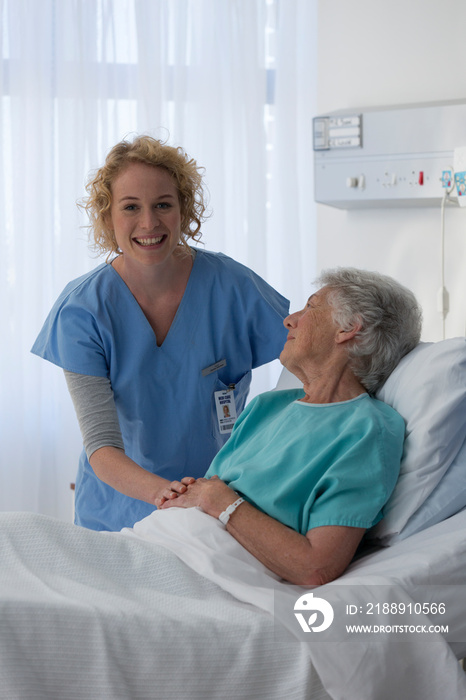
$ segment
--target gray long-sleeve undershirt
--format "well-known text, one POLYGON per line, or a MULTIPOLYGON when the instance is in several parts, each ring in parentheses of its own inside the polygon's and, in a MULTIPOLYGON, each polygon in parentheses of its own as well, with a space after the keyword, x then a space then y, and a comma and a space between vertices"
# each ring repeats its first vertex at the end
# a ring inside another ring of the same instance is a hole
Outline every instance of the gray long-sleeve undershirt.
POLYGON ((124 450, 124 445, 122 437, 111 384, 109 379, 105 377, 98 377, 79 374, 63 370, 74 406, 83 438, 83 443, 88 459, 99 448, 109 446, 124 450))

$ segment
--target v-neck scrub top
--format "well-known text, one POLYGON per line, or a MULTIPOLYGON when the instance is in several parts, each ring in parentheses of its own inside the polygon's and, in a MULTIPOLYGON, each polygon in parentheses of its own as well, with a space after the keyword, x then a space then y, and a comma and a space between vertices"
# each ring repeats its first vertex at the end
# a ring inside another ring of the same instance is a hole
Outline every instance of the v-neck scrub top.
MULTIPOLYGON (((234 384, 238 415, 244 407, 251 379, 251 370, 278 357, 287 338, 283 320, 288 313, 288 301, 251 270, 222 254, 196 249, 193 265, 185 292, 172 325, 162 345, 157 347, 155 334, 134 296, 111 264, 102 264, 93 271, 68 284, 53 307, 31 351, 70 372, 110 379, 126 454, 143 468, 170 480, 203 475, 227 438, 219 432, 213 393, 234 384), (222 366, 212 371, 217 363, 222 366)), ((154 510, 154 506, 121 494, 97 478, 83 450, 80 458, 75 493, 76 524, 98 530, 117 530, 131 526, 154 510)))

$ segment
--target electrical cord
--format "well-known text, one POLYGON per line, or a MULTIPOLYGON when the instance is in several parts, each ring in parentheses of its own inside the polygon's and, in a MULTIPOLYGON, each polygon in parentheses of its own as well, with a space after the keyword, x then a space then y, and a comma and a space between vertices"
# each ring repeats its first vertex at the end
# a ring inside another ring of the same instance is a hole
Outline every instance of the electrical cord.
MULTIPOLYGON (((454 184, 449 188, 445 189, 441 204, 441 233, 440 237, 441 251, 441 286, 438 293, 438 309, 442 316, 442 339, 445 339, 446 335, 446 319, 449 309, 449 295, 445 285, 445 206, 447 202, 451 203, 455 201, 450 195, 454 188, 454 184)), ((451 182, 454 182, 454 171, 451 167, 452 177, 451 182)))

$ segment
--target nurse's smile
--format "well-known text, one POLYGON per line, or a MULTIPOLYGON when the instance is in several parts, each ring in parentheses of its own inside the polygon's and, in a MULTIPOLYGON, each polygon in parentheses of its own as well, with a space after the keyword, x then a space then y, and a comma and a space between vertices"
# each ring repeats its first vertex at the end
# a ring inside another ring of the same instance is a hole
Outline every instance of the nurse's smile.
POLYGON ((160 244, 166 237, 167 236, 163 235, 156 238, 152 237, 153 238, 136 238, 135 241, 140 245, 144 246, 144 247, 156 245, 160 244))

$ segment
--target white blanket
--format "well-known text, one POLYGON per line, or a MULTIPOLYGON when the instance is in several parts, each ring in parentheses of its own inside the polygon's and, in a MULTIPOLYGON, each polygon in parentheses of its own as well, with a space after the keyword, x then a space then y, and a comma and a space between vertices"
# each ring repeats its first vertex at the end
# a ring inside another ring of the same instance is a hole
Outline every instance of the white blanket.
MULTIPOLYGON (((344 610, 349 595, 352 604, 362 609, 372 602, 370 623, 386 625, 387 617, 378 612, 376 604, 388 601, 407 604, 419 602, 418 596, 412 597, 417 589, 433 591, 437 599, 447 603, 447 613, 431 620, 424 616, 413 615, 399 618, 400 623, 418 626, 430 622, 449 624, 453 642, 466 654, 466 513, 462 513, 449 522, 442 523, 394 547, 380 550, 355 562, 346 573, 334 583, 314 589, 315 594, 344 610)), ((466 678, 449 646, 440 634, 381 635, 357 638, 340 635, 343 628, 341 623, 327 642, 314 633, 312 641, 297 645, 306 648, 328 694, 335 700, 359 699, 364 700, 425 700, 446 697, 450 700, 466 698, 466 678)), ((192 568, 239 599, 268 612, 300 641, 304 638, 293 614, 294 604, 306 589, 282 582, 240 546, 218 522, 197 509, 171 509, 152 514, 126 533, 147 541, 163 543, 192 568)))
POLYGON ((0 513, 0 699, 5 700, 162 700, 277 699, 327 698, 305 650, 294 644, 287 632, 276 636, 272 617, 251 605, 241 603, 214 583, 194 572, 166 548, 117 533, 97 533, 37 515, 0 513))
MULTIPOLYGON (((128 698, 132 700, 150 698, 297 698, 345 700, 434 700, 445 697, 454 700, 466 698, 466 682, 452 651, 440 635, 424 643, 415 637, 402 640, 388 636, 375 643, 368 639, 321 642, 316 632, 311 643, 296 643, 302 637, 292 610, 303 589, 279 581, 242 548, 216 521, 197 510, 172 509, 149 516, 132 530, 115 533, 95 533, 39 516, 24 514, 0 514, 0 697, 46 699, 128 698)), ((410 540, 360 560, 337 582, 313 591, 321 597, 344 596, 347 583, 358 583, 362 603, 372 594, 374 584, 390 585, 405 600, 410 599, 410 586, 441 580, 464 586, 465 548, 460 559, 457 533, 442 528, 428 539, 417 538, 414 548, 407 546, 410 540)), ((460 625, 454 632, 466 640, 460 625)))

